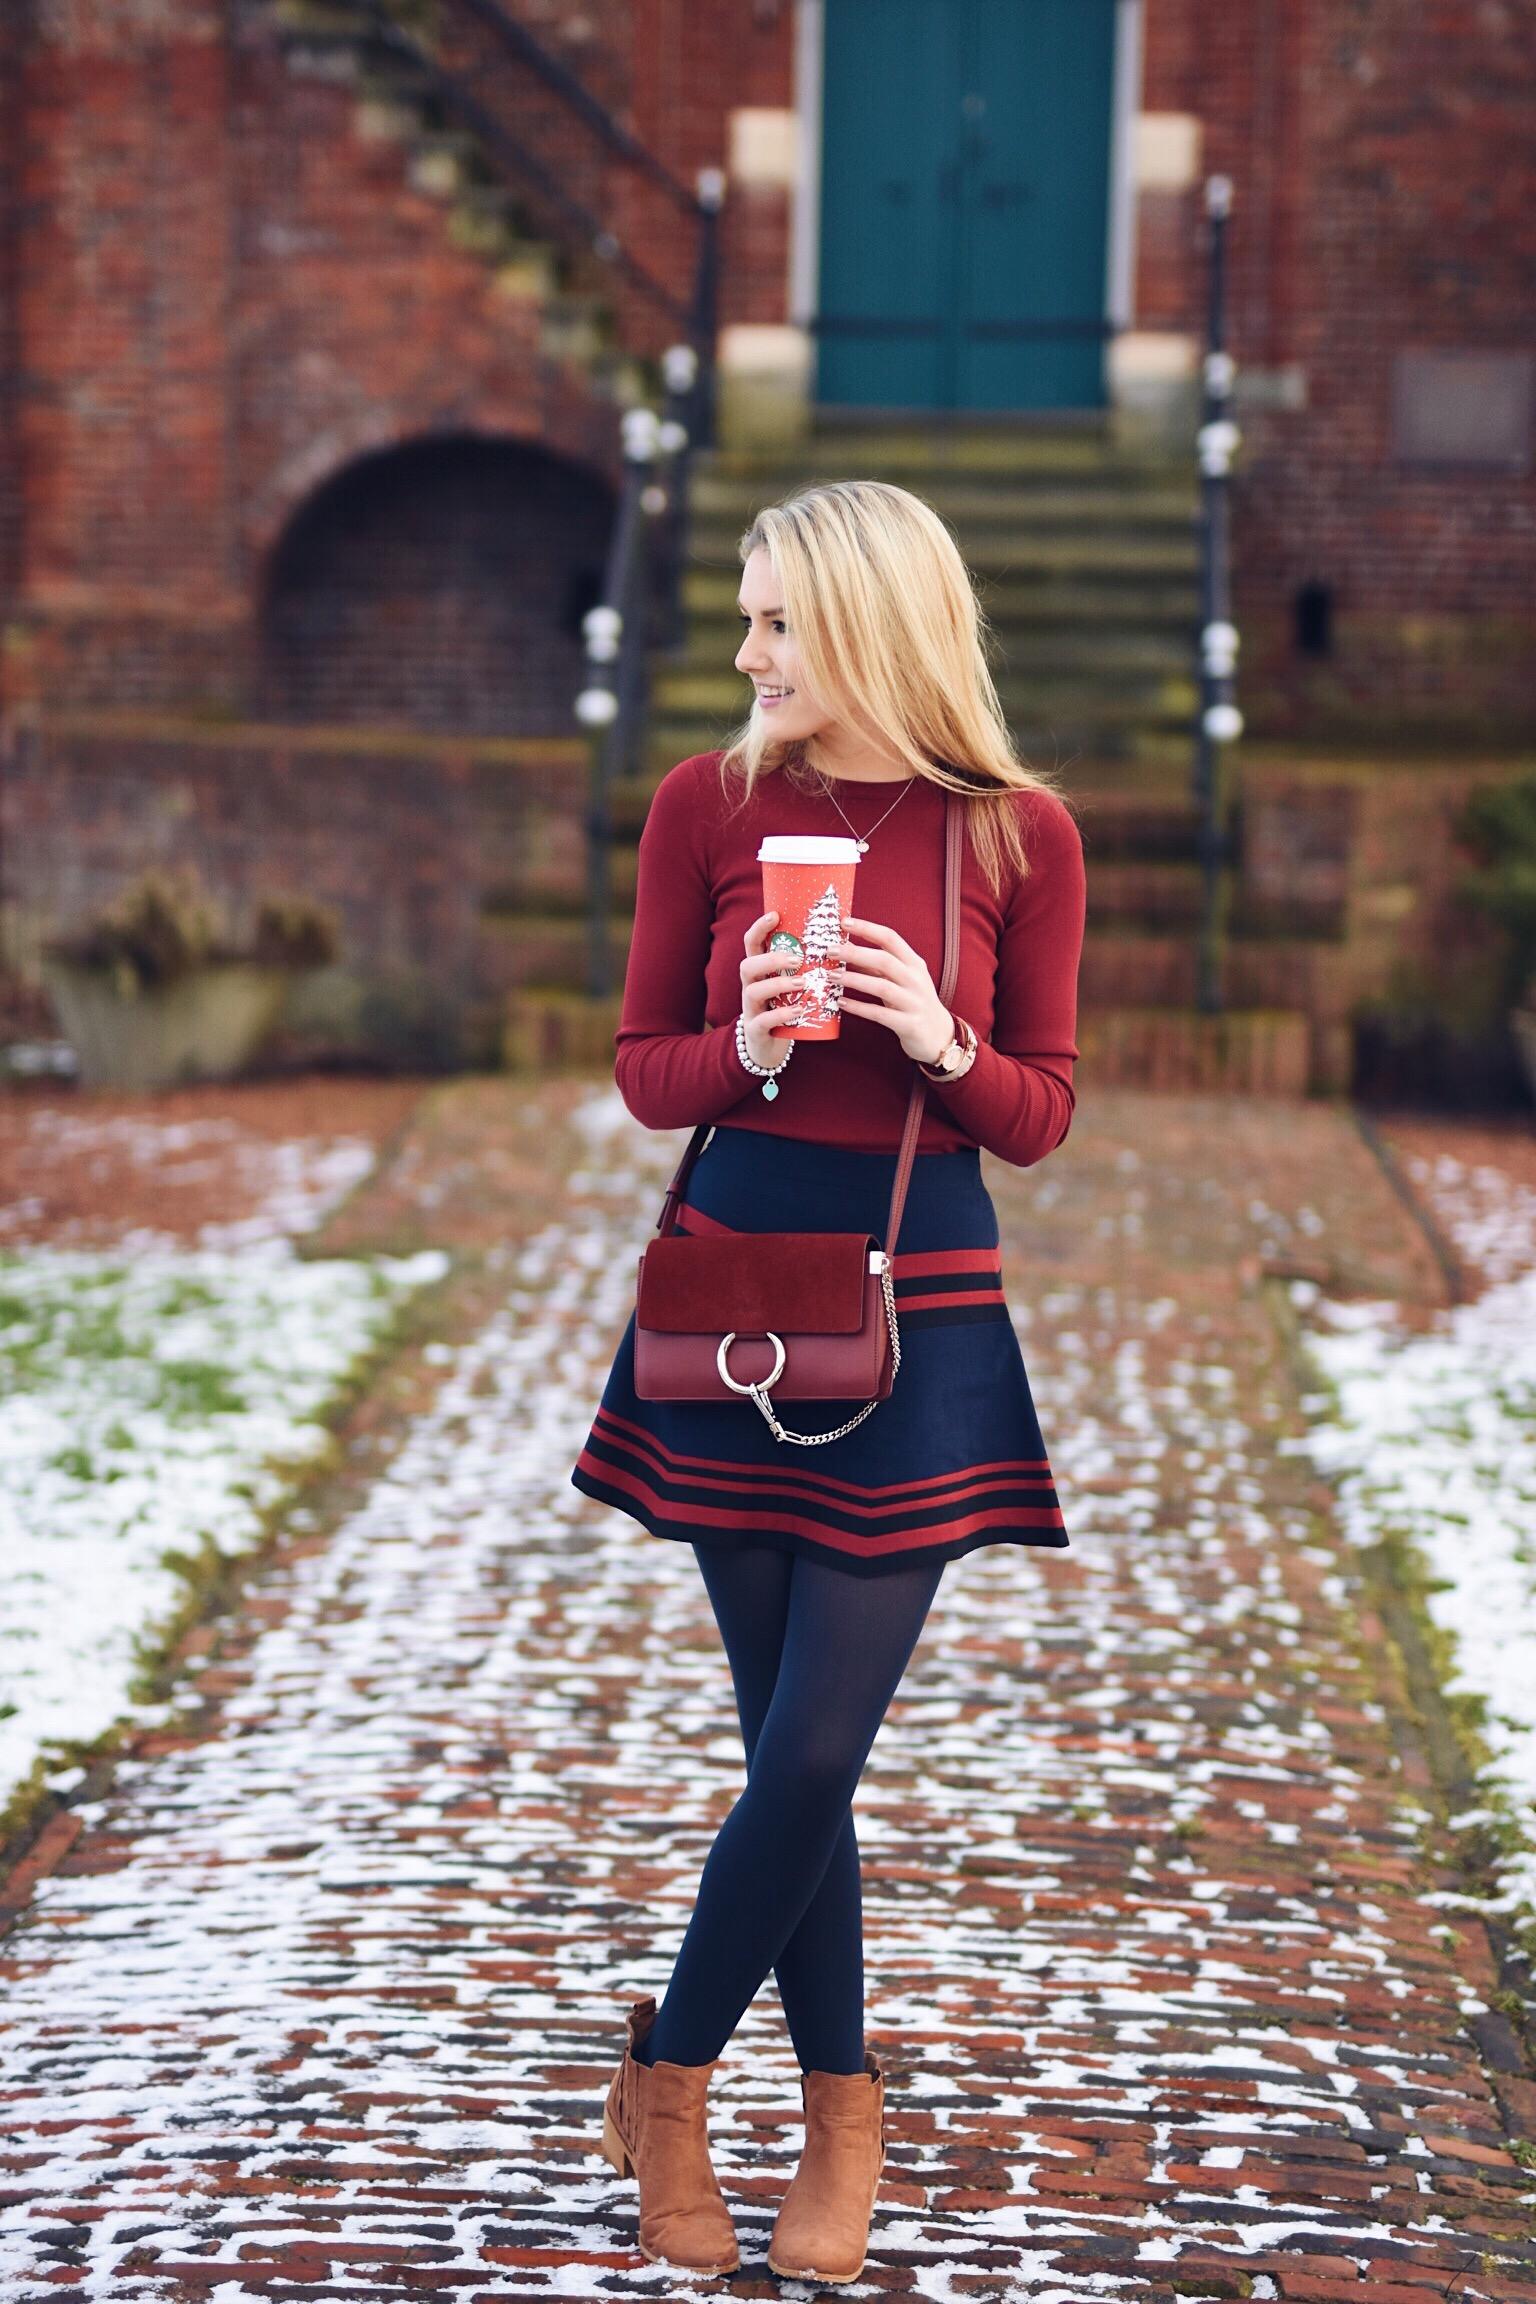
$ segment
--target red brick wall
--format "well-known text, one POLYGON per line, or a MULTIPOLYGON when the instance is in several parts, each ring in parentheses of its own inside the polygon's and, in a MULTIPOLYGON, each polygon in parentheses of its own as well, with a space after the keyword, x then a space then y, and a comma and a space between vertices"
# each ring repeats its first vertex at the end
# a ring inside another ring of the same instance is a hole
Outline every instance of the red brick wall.
MULTIPOLYGON (((18 349, 0 340, 0 602, 9 553, 23 598, 0 658, 0 704, 30 695, 250 710, 262 693, 256 620, 277 538, 311 493, 366 453, 448 433, 540 442, 583 469, 616 478, 613 414, 573 366, 542 353, 535 305, 498 293, 482 260, 450 242, 439 205, 409 185, 398 146, 360 138, 350 90, 296 73, 279 48, 264 0, 11 0, 0 12, 0 102, 22 110, 0 139, 0 260, 15 269, 18 349)), ((1324 727, 1381 716, 1495 732, 1531 722, 1524 662, 1536 589, 1536 478, 1398 468, 1387 436, 1392 355, 1400 345, 1530 345, 1536 89, 1522 10, 1427 9, 1411 0, 1147 0, 1142 105, 1204 122, 1204 168, 1232 175, 1231 340, 1244 376, 1296 367, 1307 383, 1305 408, 1244 407, 1235 490, 1236 603, 1244 641, 1239 692, 1254 730, 1324 727), (1310 580, 1332 588, 1338 642, 1330 663, 1299 657, 1291 635, 1296 588, 1310 580)), ((727 157, 732 110, 792 103, 794 7, 786 0, 516 0, 531 27, 682 179, 727 157)), ((696 242, 671 201, 600 151, 564 108, 518 85, 514 100, 539 160, 604 214, 673 295, 691 295, 696 242)), ((1195 191, 1145 195, 1138 218, 1137 323, 1201 327, 1203 220, 1195 191)), ((722 318, 771 322, 784 317, 790 204, 781 191, 743 188, 726 210, 722 318)), ((674 331, 638 291, 617 287, 622 341, 652 350, 674 331)))
POLYGON ((44 940, 77 929, 148 868, 191 869, 220 908, 232 938, 244 938, 263 894, 301 894, 331 907, 340 929, 340 967, 354 988, 332 1047, 383 1057, 436 1054, 493 1060, 508 966, 492 913, 500 906, 547 907, 578 943, 585 930, 573 900, 586 870, 582 831, 589 761, 584 740, 478 741, 363 730, 246 725, 217 730, 130 714, 59 717, 43 711, 0 741, 0 939, 18 987, 37 987, 44 940))
POLYGON ((17 297, 20 264, 24 118, 21 64, 31 0, 15 0, 0 11, 0 648, 20 578, 22 547, 21 521, 20 392, 21 357, 17 297))
POLYGON ((450 241, 440 205, 407 185, 400 146, 359 138, 352 91, 293 73, 274 41, 265 10, 245 0, 228 40, 225 8, 200 0, 99 7, 72 0, 51 10, 26 59, 28 225, 16 254, 26 375, 24 640, 0 668, 1 696, 250 710, 258 703, 257 610, 276 539, 310 493, 366 452, 453 432, 540 444, 609 486, 619 477, 614 409, 589 391, 582 371, 541 352, 535 304, 498 292, 488 266, 450 241))
MULTIPOLYGON (((1395 461, 1389 416, 1393 356, 1400 347, 1491 349, 1536 345, 1536 83, 1528 13, 1514 8, 1426 8, 1416 0, 1185 0, 1177 10, 1151 0, 1149 86, 1206 119, 1206 165, 1233 175, 1231 342, 1240 367, 1298 365, 1306 377, 1305 408, 1243 408, 1234 490, 1235 599, 1244 639, 1241 687, 1250 727, 1274 730, 1366 725, 1374 718, 1485 733, 1536 729, 1529 665, 1536 638, 1536 469, 1518 477, 1475 467, 1415 468, 1395 461), (1337 643, 1332 662, 1297 655, 1291 630, 1294 594, 1308 580, 1332 589, 1337 643)), ((1191 250, 1201 245, 1199 219, 1190 212, 1191 250)))
POLYGON ((530 735, 573 731, 573 700, 586 679, 580 617, 598 599, 613 515, 611 491, 593 475, 537 449, 463 434, 422 442, 360 460, 304 505, 270 561, 260 615, 254 706, 262 718, 530 735))

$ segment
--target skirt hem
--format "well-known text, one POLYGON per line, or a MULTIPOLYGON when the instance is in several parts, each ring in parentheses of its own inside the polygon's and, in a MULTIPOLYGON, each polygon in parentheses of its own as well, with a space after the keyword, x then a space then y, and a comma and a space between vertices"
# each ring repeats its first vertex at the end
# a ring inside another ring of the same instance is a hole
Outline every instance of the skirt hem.
POLYGON ((593 1499, 621 1511, 661 1540, 729 1547, 738 1543, 761 1544, 815 1559, 858 1576, 886 1574, 914 1561, 949 1562, 987 1545, 1010 1545, 1043 1549, 1071 1548, 1065 1529, 1043 1531, 992 1527, 971 1531, 960 1537, 929 1539, 886 1555, 872 1556, 845 1551, 790 1530, 769 1528, 731 1533, 667 1520, 638 1508, 634 1499, 578 1470, 570 1473, 571 1484, 593 1499))

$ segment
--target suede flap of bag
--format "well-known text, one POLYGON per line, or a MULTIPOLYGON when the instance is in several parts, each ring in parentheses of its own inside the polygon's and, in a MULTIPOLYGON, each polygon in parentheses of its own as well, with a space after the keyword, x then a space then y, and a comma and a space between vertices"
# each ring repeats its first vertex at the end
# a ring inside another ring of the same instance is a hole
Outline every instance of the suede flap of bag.
POLYGON ((708 1238, 665 1233, 649 1241, 640 1258, 636 1316, 639 1325, 652 1330, 721 1334, 733 1329, 739 1333, 854 1332, 862 1325, 869 1252, 880 1243, 869 1233, 777 1233, 708 1238))

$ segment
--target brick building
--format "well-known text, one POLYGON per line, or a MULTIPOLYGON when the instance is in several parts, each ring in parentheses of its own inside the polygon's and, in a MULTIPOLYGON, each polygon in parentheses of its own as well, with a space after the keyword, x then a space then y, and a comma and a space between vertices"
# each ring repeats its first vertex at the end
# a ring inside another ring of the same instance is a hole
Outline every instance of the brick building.
POLYGON ((829 424, 1038 425, 1124 452, 1187 457, 1198 410, 1207 176, 1231 178, 1229 329, 1243 442, 1232 487, 1239 691, 1251 737, 1431 742, 1447 755, 1536 729, 1536 472, 1532 472, 1536 85, 1529 12, 1501 0, 1434 10, 1402 0, 296 0, 292 0, 9 0, 0 14, 0 621, 5 927, 12 964, 147 856, 194 852, 238 907, 262 869, 331 892, 371 966, 431 977, 455 1008, 547 969, 578 877, 581 763, 571 710, 619 478, 618 407, 656 392, 658 355, 681 334, 696 274, 699 170, 723 169, 717 342, 721 443, 780 472, 829 424))

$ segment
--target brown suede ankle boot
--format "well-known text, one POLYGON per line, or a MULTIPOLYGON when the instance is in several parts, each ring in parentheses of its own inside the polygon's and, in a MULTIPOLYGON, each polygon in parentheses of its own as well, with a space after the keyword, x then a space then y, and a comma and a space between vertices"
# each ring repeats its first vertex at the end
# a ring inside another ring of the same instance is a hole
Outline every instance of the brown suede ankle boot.
POLYGON ((651 2030, 658 2007, 653 1994, 631 2005, 624 2058, 610 2085, 604 2110, 602 2153, 621 2176, 636 2174, 640 2189, 638 2243, 646 2259, 694 2270, 727 2273, 739 2268, 740 2255, 734 2226, 709 2157, 706 2130, 706 2090, 718 2059, 697 2067, 661 2061, 650 2066, 636 2061, 633 2052, 651 2030))
POLYGON ((873 2052, 866 2051, 864 2071, 853 2075, 807 2071, 801 2078, 806 2137, 801 2160, 782 2202, 769 2244, 768 2267, 781 2276, 851 2283, 864 2267, 870 2219, 885 2157, 884 2074, 873 2052))

